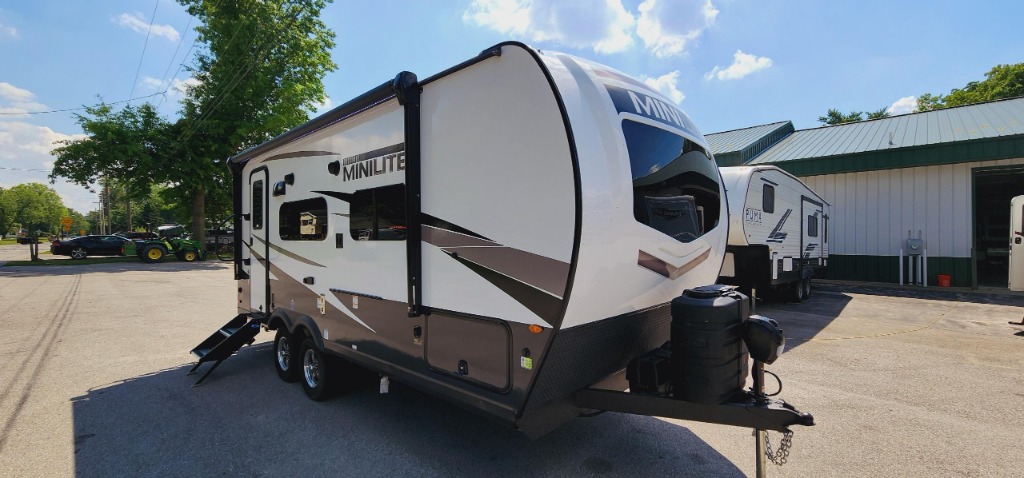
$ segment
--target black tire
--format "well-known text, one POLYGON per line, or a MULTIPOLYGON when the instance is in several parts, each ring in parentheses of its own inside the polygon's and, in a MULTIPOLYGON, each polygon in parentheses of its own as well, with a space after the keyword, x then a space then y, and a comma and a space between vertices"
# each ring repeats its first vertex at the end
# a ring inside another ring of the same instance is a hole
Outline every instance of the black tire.
POLYGON ((302 363, 300 360, 299 349, 301 335, 297 336, 288 332, 284 327, 278 329, 274 342, 274 358, 275 368, 279 377, 286 382, 294 382, 299 380, 303 372, 302 363))
POLYGON ((803 280, 803 287, 804 291, 803 296, 804 296, 804 300, 808 300, 810 298, 811 294, 811 278, 807 278, 803 280))
POLYGON ((198 253, 193 250, 187 250, 177 253, 178 259, 185 262, 195 262, 198 258, 198 253))
POLYGON ((73 259, 84 259, 88 256, 88 252, 84 248, 80 247, 75 247, 70 253, 70 257, 73 259))
POLYGON ((332 375, 335 363, 321 351, 317 348, 313 339, 307 338, 302 343, 300 350, 300 362, 302 366, 301 383, 304 391, 309 398, 315 401, 324 401, 331 397, 334 391, 334 379, 332 375))
POLYGON ((802 280, 797 280, 799 281, 792 282, 788 284, 789 294, 789 298, 793 301, 798 303, 803 301, 804 297, 803 293, 804 289, 803 290, 802 280))
POLYGON ((161 262, 167 254, 167 250, 163 246, 151 244, 144 247, 142 251, 141 257, 144 262, 153 263, 161 262))

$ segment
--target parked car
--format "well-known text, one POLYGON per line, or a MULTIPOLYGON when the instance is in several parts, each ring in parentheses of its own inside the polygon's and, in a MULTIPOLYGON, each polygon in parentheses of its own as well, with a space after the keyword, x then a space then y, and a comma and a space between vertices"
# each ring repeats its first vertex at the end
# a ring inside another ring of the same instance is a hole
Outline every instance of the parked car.
POLYGON ((157 234, 153 232, 128 231, 126 232, 116 232, 112 235, 123 237, 132 240, 138 240, 157 239, 159 238, 157 234))
POLYGON ((53 255, 60 255, 69 256, 74 259, 83 259, 91 255, 125 255, 125 245, 132 241, 124 237, 113 235, 89 235, 61 241, 55 241, 51 243, 50 250, 53 255))

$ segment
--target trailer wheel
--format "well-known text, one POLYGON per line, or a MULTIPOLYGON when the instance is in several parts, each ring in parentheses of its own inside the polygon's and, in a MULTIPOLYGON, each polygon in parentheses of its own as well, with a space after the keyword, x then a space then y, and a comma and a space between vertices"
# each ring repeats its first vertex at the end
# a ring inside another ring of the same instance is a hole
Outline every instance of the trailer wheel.
POLYGON ((787 288, 789 293, 789 296, 791 300, 798 303, 804 301, 804 297, 803 280, 797 280, 797 281, 789 283, 787 288))
POLYGON ((154 263, 162 261, 167 252, 162 246, 158 245, 147 245, 143 251, 142 256, 142 260, 148 263, 154 263))
POLYGON ((810 298, 811 294, 811 278, 808 278, 802 280, 803 294, 803 299, 806 300, 810 298))
POLYGON ((280 378, 286 382, 294 382, 298 380, 303 369, 299 359, 299 343, 295 335, 290 333, 283 327, 278 329, 274 343, 274 358, 275 368, 280 378))
POLYGON ((314 401, 322 401, 330 398, 333 386, 331 374, 331 363, 322 351, 318 349, 313 339, 305 339, 300 347, 302 371, 302 387, 307 396, 314 401))

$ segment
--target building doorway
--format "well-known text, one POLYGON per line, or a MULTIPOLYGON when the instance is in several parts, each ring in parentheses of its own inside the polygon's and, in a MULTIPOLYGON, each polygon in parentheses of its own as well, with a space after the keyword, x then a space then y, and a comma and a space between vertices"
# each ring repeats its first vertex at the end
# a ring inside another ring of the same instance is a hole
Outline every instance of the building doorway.
POLYGON ((973 170, 974 240, 976 285, 1006 288, 1008 283, 1008 276, 1010 201, 1013 197, 1024 194, 1024 165, 998 168, 977 168, 973 170))

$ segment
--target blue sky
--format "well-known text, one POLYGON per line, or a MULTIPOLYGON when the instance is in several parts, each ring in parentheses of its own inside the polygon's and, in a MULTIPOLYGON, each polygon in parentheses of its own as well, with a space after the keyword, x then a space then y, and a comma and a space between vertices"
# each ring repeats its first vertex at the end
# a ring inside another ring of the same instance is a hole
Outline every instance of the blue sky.
MULTIPOLYGON (((981 78, 993 65, 1024 62, 1024 39, 1018 23, 1024 16, 1024 2, 907 1, 717 0, 520 0, 376 1, 338 0, 324 11, 323 19, 337 34, 337 47, 331 52, 339 68, 325 78, 329 106, 336 106, 408 69, 423 78, 469 58, 488 46, 513 38, 540 48, 567 52, 612 66, 649 82, 681 105, 705 134, 782 120, 792 120, 797 128, 812 128, 828 108, 862 111, 890 107, 897 113, 906 112, 920 93, 943 93, 981 78)), ((28 114, 92 104, 100 97, 109 102, 166 92, 149 98, 169 118, 176 117, 181 85, 192 81, 186 68, 195 33, 188 14, 173 0, 23 0, 0 3, 0 186, 47 180, 52 142, 82 134, 71 113, 28 114)), ((59 181, 54 186, 68 206, 80 211, 94 210, 96 197, 83 188, 59 181)))

